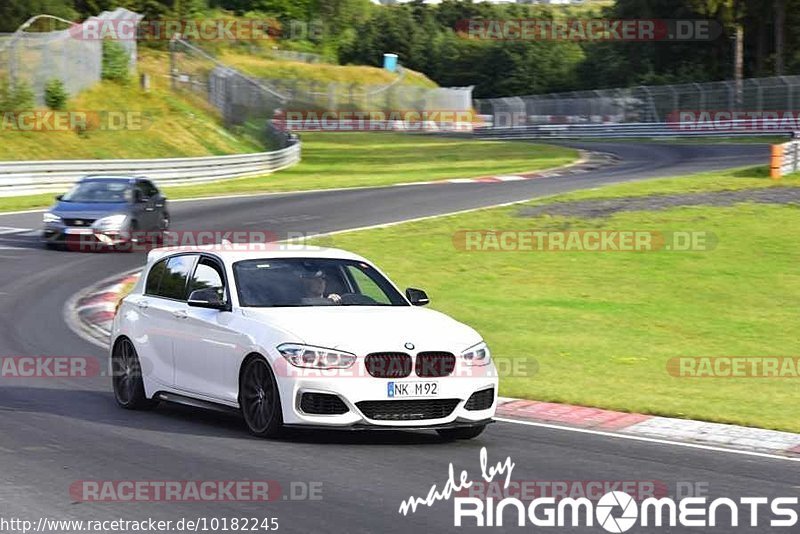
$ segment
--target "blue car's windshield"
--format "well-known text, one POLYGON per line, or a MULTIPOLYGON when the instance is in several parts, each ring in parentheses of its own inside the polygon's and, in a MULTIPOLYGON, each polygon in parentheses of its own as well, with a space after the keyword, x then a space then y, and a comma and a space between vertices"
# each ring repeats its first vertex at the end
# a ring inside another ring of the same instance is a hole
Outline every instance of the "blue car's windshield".
POLYGON ((100 203, 119 202, 129 202, 132 197, 132 191, 128 182, 116 180, 91 180, 78 183, 67 193, 62 197, 61 201, 74 202, 100 203))
POLYGON ((368 264, 358 261, 334 259, 311 258, 281 259, 240 260, 233 267, 241 305, 249 307, 289 307, 312 306, 409 306, 407 302, 388 280, 368 264))

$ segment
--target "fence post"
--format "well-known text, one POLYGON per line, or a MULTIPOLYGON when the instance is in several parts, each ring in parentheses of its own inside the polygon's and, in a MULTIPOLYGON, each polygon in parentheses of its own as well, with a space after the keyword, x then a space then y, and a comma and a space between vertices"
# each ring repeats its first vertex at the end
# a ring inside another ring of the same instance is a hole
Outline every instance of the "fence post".
POLYGON ((332 82, 328 84, 328 108, 332 110, 337 109, 336 101, 337 99, 337 90, 338 84, 332 82))
POLYGON ((176 35, 169 41, 170 73, 170 86, 172 91, 176 90, 176 60, 175 56, 176 52, 176 39, 179 37, 176 35))
POLYGON ((786 79, 786 76, 780 76, 779 78, 786 88, 787 95, 786 100, 786 104, 785 111, 793 111, 793 92, 791 83, 786 79))

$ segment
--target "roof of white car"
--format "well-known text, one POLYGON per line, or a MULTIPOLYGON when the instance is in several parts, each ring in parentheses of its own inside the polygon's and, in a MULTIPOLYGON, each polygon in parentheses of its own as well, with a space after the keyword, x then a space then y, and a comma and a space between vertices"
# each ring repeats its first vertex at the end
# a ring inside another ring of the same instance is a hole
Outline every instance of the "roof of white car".
POLYGON ((164 247, 152 249, 148 254, 147 263, 155 261, 165 256, 178 253, 211 253, 219 257, 227 263, 250 259, 279 258, 323 258, 346 259, 357 261, 367 261, 366 259, 356 254, 341 249, 320 247, 296 243, 226 243, 213 245, 164 247))

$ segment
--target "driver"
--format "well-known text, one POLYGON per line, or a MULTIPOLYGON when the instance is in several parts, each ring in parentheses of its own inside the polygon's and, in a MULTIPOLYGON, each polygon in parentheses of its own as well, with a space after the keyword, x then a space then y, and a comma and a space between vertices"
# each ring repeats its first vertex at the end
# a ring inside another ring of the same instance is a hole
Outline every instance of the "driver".
POLYGON ((325 274, 320 270, 313 272, 304 272, 301 276, 304 285, 305 297, 309 299, 327 299, 337 304, 341 302, 341 296, 335 293, 331 293, 326 296, 325 293, 327 284, 325 274))

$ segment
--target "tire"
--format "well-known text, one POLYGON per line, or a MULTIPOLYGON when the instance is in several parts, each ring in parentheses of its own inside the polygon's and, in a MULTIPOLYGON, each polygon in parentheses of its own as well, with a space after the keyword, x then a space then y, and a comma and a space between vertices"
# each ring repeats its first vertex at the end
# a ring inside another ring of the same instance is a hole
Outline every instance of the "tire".
POLYGON ((115 345, 112 355, 112 383, 116 402, 123 408, 133 410, 145 410, 154 408, 159 401, 146 398, 141 371, 141 366, 135 349, 131 341, 126 338, 121 338, 115 345))
POLYGON ((170 217, 168 213, 164 213, 155 238, 153 243, 157 246, 161 246, 165 243, 166 237, 166 233, 168 232, 170 224, 170 217))
POLYGON ((483 425, 448 429, 441 429, 436 431, 445 441, 464 440, 473 439, 481 434, 485 429, 487 425, 483 425))
POLYGON ((261 357, 255 357, 246 362, 242 370, 240 378, 240 403, 242 415, 249 430, 254 436, 269 438, 277 437, 281 434, 283 427, 282 411, 279 393, 275 377, 267 361, 261 357))
POLYGON ((278 437, 283 429, 283 413, 281 409, 281 401, 277 383, 271 368, 264 358, 258 357, 245 362, 239 382, 239 404, 242 410, 242 416, 247 427, 251 434, 263 438, 271 438, 278 437))

